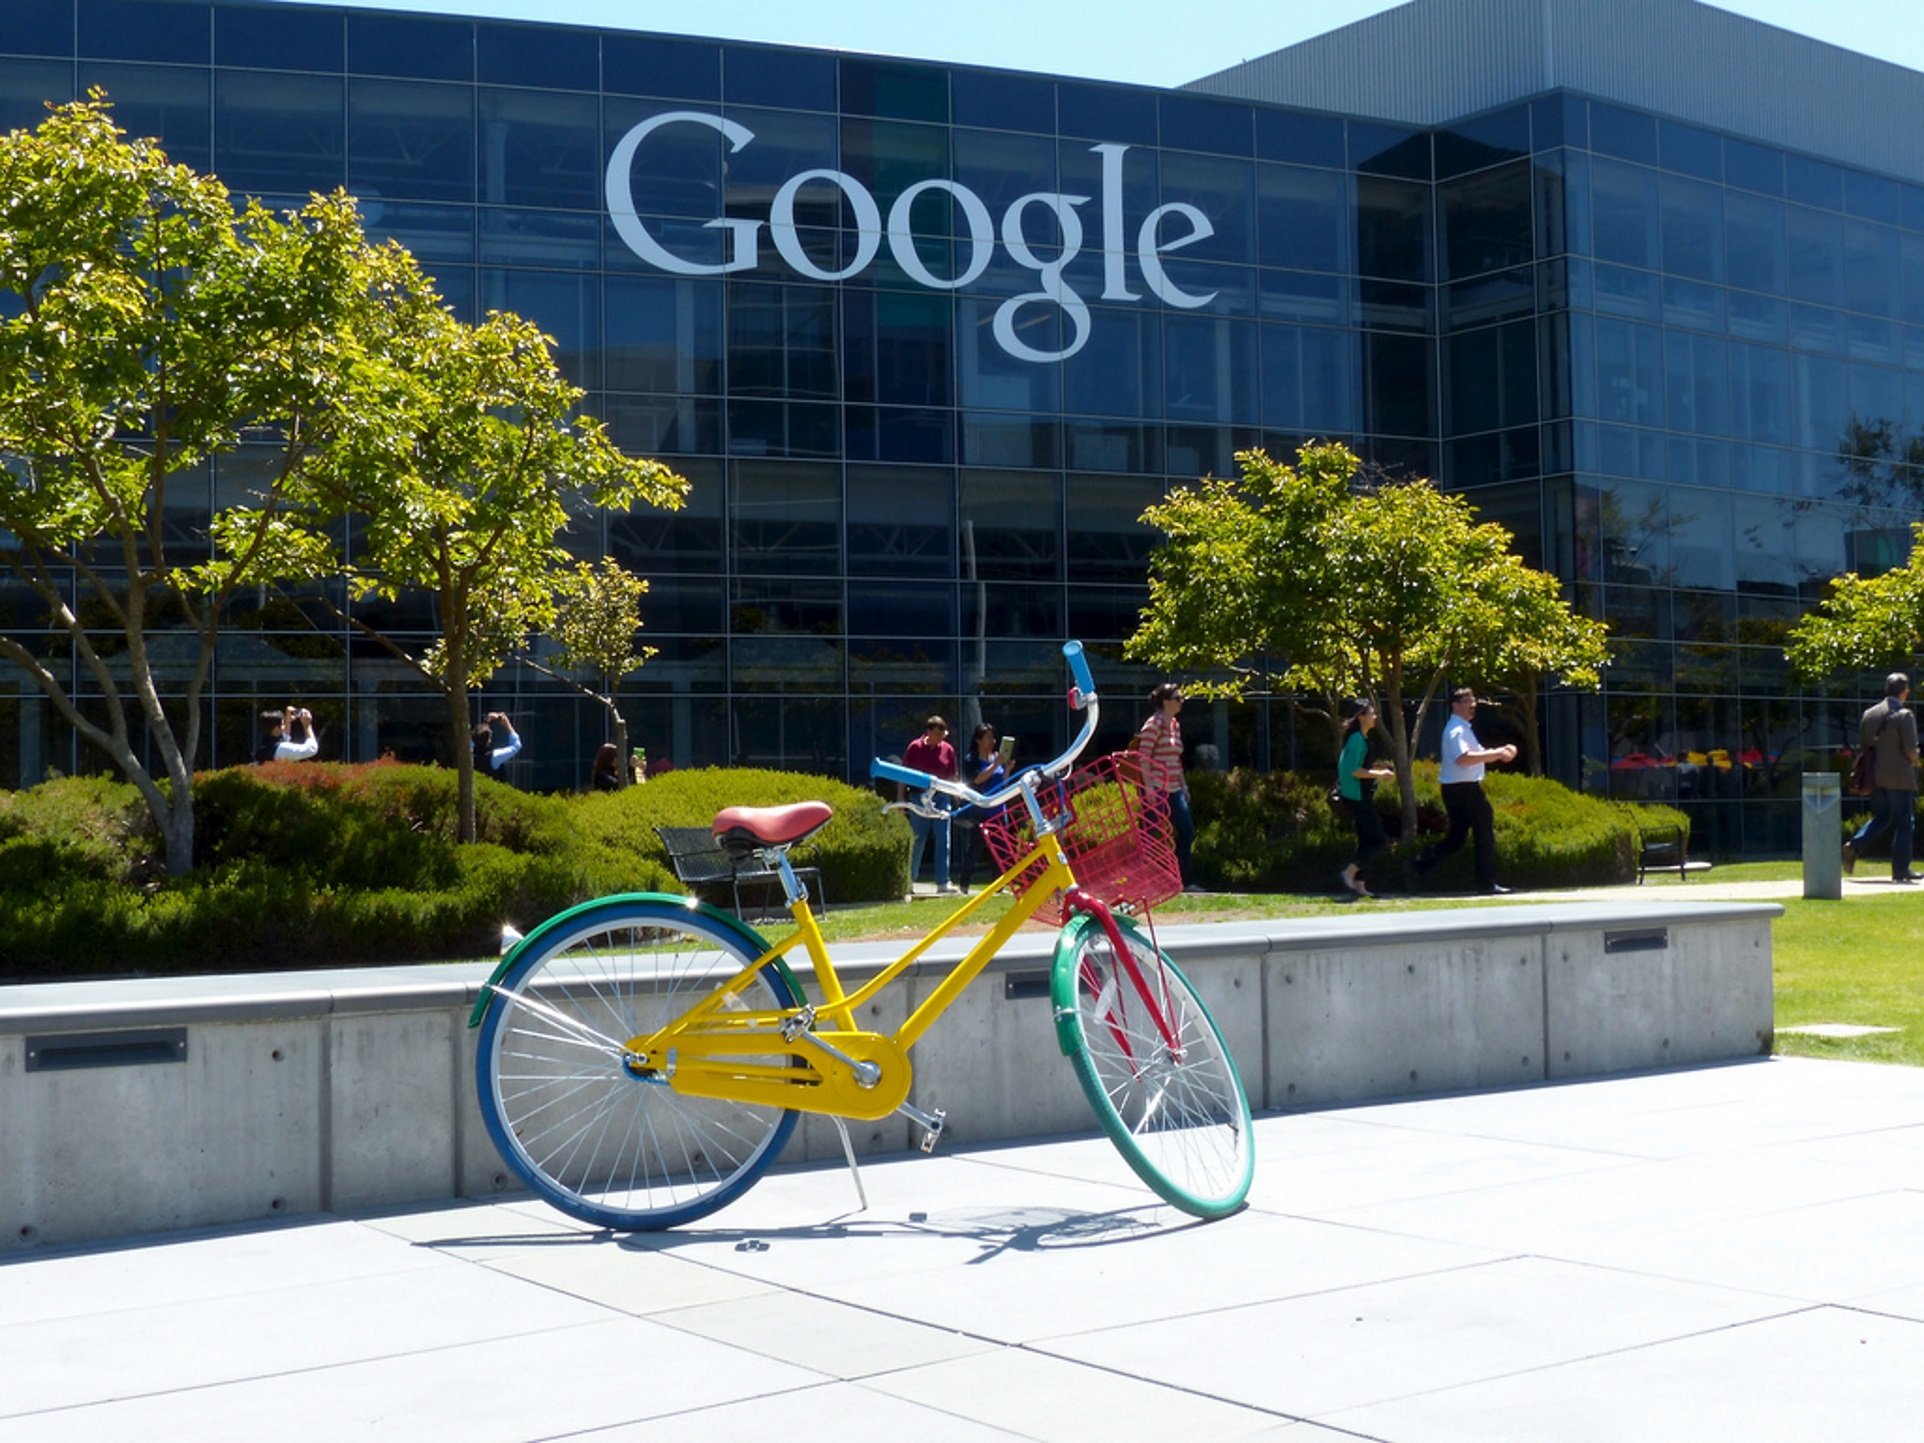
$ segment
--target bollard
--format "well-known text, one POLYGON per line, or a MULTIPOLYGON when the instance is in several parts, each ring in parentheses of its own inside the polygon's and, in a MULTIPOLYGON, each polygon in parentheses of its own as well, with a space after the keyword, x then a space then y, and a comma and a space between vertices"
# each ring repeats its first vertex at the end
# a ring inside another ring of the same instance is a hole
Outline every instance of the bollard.
POLYGON ((1836 900, 1842 897, 1841 832, 1842 778, 1834 772, 1805 773, 1802 779, 1802 830, 1804 897, 1836 900))

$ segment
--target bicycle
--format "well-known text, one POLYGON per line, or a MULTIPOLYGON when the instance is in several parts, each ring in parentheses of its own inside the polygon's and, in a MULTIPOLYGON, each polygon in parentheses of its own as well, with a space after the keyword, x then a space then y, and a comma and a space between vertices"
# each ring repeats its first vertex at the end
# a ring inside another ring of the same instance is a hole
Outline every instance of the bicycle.
MULTIPOLYGON (((1239 1075, 1213 1019, 1185 977, 1135 923, 1078 883, 1063 841, 1077 834, 1071 768, 1095 733, 1100 703, 1079 642, 1063 647, 1073 678, 1068 705, 1086 716, 1067 752, 989 795, 878 758, 871 775, 915 789, 913 806, 932 811, 941 795, 991 811, 1021 801, 1023 822, 1006 829, 996 857, 1004 872, 851 994, 845 990, 787 853, 830 819, 826 803, 722 810, 712 829, 736 855, 757 857, 780 875, 796 930, 773 947, 739 918, 686 897, 641 893, 596 899, 555 916, 514 945, 483 989, 469 1020, 479 1029, 475 1080, 487 1130, 509 1168, 539 1196, 578 1220, 619 1231, 659 1230, 698 1219, 741 1196, 777 1158, 803 1111, 832 1117, 854 1168, 844 1119, 874 1120, 901 1113, 923 1128, 923 1151, 932 1150, 946 1117, 909 1103, 910 1050, 1032 915, 1061 918, 1050 983, 1057 1037, 1105 1131, 1140 1178, 1173 1207, 1206 1219, 1240 1208, 1254 1174, 1250 1111, 1239 1075), (1015 902, 891 1035, 860 1028, 856 1015, 932 947, 1003 891, 1015 902), (787 958, 798 951, 812 964, 821 999, 808 1003, 787 958)), ((1090 794, 1112 802, 1120 782, 1106 781, 1090 794)))

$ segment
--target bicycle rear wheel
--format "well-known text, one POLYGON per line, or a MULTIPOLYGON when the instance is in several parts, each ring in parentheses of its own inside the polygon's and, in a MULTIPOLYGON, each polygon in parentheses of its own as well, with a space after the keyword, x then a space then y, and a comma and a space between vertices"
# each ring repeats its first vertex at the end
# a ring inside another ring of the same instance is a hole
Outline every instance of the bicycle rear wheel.
POLYGON ((1165 1201, 1202 1219, 1224 1216, 1242 1205, 1254 1172, 1249 1104, 1233 1061, 1209 1013, 1181 971, 1125 919, 1115 919, 1130 958, 1118 958, 1108 932, 1095 917, 1077 917, 1060 934, 1052 976, 1052 992, 1059 1039, 1102 1126, 1137 1175, 1165 1201))
MULTIPOLYGON (((679 901, 632 898, 593 904, 562 916, 523 943, 524 952, 501 978, 482 1025, 477 1052, 477 1092, 487 1130, 506 1163, 533 1191, 562 1211, 587 1223, 622 1231, 664 1229, 699 1218, 741 1195, 777 1157, 796 1123, 794 1111, 683 1095, 659 1071, 628 1066, 622 1044, 672 1020, 759 955, 736 929, 679 901)), ((739 1012, 785 1008, 797 1002, 784 974, 766 967, 731 1007, 739 1012)))

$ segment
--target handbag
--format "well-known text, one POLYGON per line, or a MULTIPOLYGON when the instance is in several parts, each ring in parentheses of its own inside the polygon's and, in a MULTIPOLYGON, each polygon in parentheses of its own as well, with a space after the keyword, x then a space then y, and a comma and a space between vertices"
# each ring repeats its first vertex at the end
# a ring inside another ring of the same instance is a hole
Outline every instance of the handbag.
POLYGON ((1327 800, 1332 809, 1340 810, 1344 807, 1346 799, 1341 794, 1340 787, 1334 785, 1328 793, 1327 800))
POLYGON ((1877 743, 1889 719, 1888 713, 1884 722, 1880 724, 1870 743, 1859 750, 1854 759, 1846 789, 1852 795, 1868 795, 1874 790, 1876 751, 1877 743))

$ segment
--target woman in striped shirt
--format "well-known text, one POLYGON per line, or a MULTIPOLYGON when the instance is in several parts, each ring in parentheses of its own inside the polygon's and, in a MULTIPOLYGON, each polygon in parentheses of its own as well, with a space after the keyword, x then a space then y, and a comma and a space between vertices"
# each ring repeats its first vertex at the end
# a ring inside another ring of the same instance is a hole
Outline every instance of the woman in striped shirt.
POLYGON ((1175 834, 1177 862, 1186 890, 1190 890, 1190 851, 1195 829, 1182 763, 1183 751, 1179 715, 1184 699, 1179 685, 1165 682, 1152 689, 1148 696, 1153 710, 1136 735, 1134 747, 1141 757, 1145 786, 1152 792, 1160 793, 1167 802, 1175 834))

